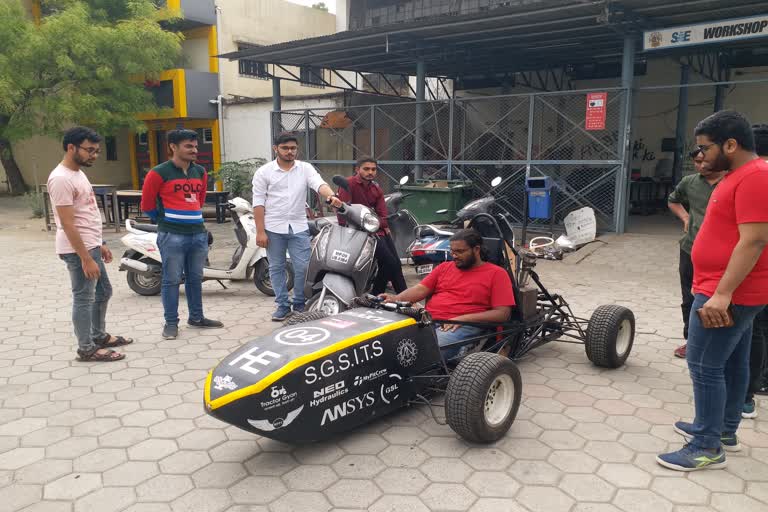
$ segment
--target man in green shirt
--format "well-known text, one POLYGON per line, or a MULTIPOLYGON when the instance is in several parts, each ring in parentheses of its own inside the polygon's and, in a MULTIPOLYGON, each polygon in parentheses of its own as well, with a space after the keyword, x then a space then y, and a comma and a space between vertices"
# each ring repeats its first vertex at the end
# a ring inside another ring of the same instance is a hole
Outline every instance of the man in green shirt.
MULTIPOLYGON (((697 173, 682 178, 668 198, 668 207, 683 223, 684 234, 680 240, 680 249, 679 270, 682 300, 681 306, 684 326, 683 334, 687 343, 689 318, 693 301, 692 289, 693 275, 693 265, 691 259, 691 252, 694 240, 703 222, 707 206, 712 192, 726 172, 713 172, 702 169, 703 156, 700 151, 695 150, 689 155, 693 160, 697 173)), ((674 350, 675 357, 686 358, 686 343, 674 350)))

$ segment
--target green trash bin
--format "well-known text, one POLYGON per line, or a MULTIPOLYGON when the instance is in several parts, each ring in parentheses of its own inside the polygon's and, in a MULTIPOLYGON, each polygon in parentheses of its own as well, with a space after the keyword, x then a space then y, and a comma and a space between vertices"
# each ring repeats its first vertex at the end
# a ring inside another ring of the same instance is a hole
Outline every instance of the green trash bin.
POLYGON ((403 200, 403 207, 409 210, 416 218, 419 223, 428 223, 443 220, 451 220, 455 218, 456 214, 472 197, 472 182, 452 180, 438 180, 434 181, 424 180, 417 180, 414 184, 401 185, 400 190, 405 194, 410 194, 403 200), (437 214, 436 211, 443 209, 447 210, 446 214, 437 214))

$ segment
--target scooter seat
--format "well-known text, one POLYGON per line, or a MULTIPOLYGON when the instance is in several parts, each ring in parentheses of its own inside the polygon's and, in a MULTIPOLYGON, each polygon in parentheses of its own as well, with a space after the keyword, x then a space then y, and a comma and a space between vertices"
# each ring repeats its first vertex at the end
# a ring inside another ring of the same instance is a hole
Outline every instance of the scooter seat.
POLYGON ((457 231, 452 231, 441 228, 431 224, 428 224, 420 227, 420 236, 428 236, 431 234, 438 236, 445 236, 450 237, 454 235, 457 231))
MULTIPOLYGON (((133 223, 132 226, 134 229, 146 232, 157 233, 158 226, 153 224, 137 223, 133 223)), ((213 244, 213 234, 209 231, 207 232, 208 244, 209 246, 213 244)))
POLYGON ((151 232, 156 233, 157 231, 158 226, 153 224, 135 223, 133 223, 132 226, 135 229, 147 232, 151 232))

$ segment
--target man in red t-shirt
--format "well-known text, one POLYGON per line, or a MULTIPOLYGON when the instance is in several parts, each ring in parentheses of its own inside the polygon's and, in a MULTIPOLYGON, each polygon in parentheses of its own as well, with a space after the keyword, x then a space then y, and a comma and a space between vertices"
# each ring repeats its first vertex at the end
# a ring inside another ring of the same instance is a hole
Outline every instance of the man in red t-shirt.
MULTIPOLYGON (((445 262, 438 266, 420 283, 396 295, 383 294, 378 295, 388 301, 419 302, 431 295, 426 308, 435 320, 454 320, 470 322, 503 322, 508 320, 515 302, 512 283, 506 271, 497 265, 483 261, 481 256, 483 248, 481 235, 473 229, 465 229, 458 232, 450 238, 450 246, 453 262, 445 262)), ((484 329, 472 326, 461 326, 457 324, 442 324, 437 332, 438 342, 442 346, 482 334, 484 329)), ((462 347, 451 347, 443 351, 445 358, 449 359, 457 355, 462 347)))
POLYGON ((736 435, 748 386, 750 349, 753 320, 768 302, 768 253, 762 251, 768 242, 768 164, 757 157, 751 125, 743 115, 733 111, 721 111, 700 122, 695 131, 697 148, 704 156, 703 166, 713 171, 730 170, 712 193, 702 226, 692 248, 694 301, 689 322, 689 334, 686 357, 693 384, 696 417, 692 423, 677 421, 673 428, 686 439, 687 444, 679 451, 658 455, 657 463, 678 471, 724 468, 726 464, 724 451, 737 451, 741 449, 736 435))

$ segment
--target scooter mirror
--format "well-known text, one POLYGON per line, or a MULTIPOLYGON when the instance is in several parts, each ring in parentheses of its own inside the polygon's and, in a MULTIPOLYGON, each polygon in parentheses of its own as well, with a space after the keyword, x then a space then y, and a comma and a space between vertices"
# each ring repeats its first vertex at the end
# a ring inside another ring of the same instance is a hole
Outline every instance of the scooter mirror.
POLYGON ((491 186, 494 187, 498 186, 502 181, 502 177, 498 176, 491 181, 491 186))
POLYGON ((399 184, 401 185, 405 185, 409 180, 409 176, 406 175, 406 176, 401 177, 400 181, 399 179, 399 184))
POLYGON ((445 214, 449 211, 446 209, 440 209, 435 212, 437 214, 445 214))
POLYGON ((334 175, 332 179, 333 183, 347 191, 349 190, 349 186, 346 178, 342 176, 338 175, 334 175))

